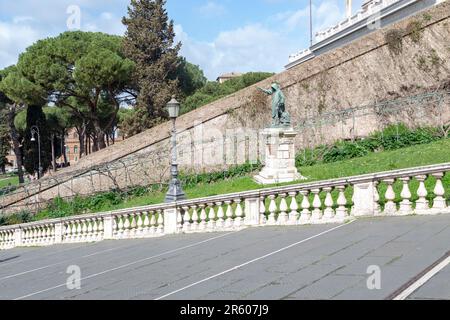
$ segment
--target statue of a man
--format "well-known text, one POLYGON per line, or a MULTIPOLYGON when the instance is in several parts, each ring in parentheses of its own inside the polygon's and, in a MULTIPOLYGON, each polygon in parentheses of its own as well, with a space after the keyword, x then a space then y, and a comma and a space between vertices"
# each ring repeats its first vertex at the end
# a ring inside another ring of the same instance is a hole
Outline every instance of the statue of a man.
POLYGON ((266 90, 258 87, 258 89, 269 95, 272 95, 272 127, 289 126, 291 125, 291 121, 289 113, 285 109, 285 97, 278 84, 273 82, 270 89, 266 90))

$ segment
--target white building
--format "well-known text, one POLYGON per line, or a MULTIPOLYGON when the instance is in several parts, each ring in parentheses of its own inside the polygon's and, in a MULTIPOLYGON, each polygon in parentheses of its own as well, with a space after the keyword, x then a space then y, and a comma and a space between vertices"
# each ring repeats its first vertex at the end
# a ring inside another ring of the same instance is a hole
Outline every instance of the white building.
POLYGON ((316 33, 311 47, 289 56, 289 63, 285 66, 286 70, 291 68, 324 53, 347 44, 357 39, 378 29, 382 28, 444 1, 446 0, 366 0, 359 11, 352 15, 352 0, 346 0, 346 19, 335 25, 325 30, 316 33))

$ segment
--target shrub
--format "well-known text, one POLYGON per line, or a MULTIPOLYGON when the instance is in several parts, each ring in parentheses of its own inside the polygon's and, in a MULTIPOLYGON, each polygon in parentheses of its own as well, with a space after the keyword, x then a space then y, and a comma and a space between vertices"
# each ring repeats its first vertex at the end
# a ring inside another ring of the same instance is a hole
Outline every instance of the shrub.
POLYGON ((364 156, 368 154, 370 151, 363 146, 357 143, 344 141, 339 141, 325 153, 322 160, 326 163, 334 162, 364 156))
POLYGON ((32 221, 32 216, 30 212, 25 210, 23 210, 23 211, 9 215, 5 216, 0 216, 0 226, 8 225, 12 225, 26 223, 32 221))

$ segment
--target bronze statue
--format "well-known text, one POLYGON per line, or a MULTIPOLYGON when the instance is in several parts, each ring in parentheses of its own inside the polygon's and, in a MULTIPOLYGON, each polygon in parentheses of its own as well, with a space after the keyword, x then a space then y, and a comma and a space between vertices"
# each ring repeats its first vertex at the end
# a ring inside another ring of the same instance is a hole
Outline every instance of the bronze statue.
POLYGON ((258 87, 258 89, 269 95, 272 95, 272 127, 276 128, 279 127, 287 127, 291 125, 291 121, 289 113, 285 110, 285 97, 278 84, 274 82, 269 90, 258 87))

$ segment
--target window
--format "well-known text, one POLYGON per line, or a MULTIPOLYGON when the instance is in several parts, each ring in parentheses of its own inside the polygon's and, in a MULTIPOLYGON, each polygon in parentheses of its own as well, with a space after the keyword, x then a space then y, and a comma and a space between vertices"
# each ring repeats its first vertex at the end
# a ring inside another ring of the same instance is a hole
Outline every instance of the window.
POLYGON ((74 153, 77 154, 78 154, 78 146, 74 146, 74 153))
POLYGON ((67 155, 70 154, 70 147, 68 146, 66 146, 66 153, 67 155))

